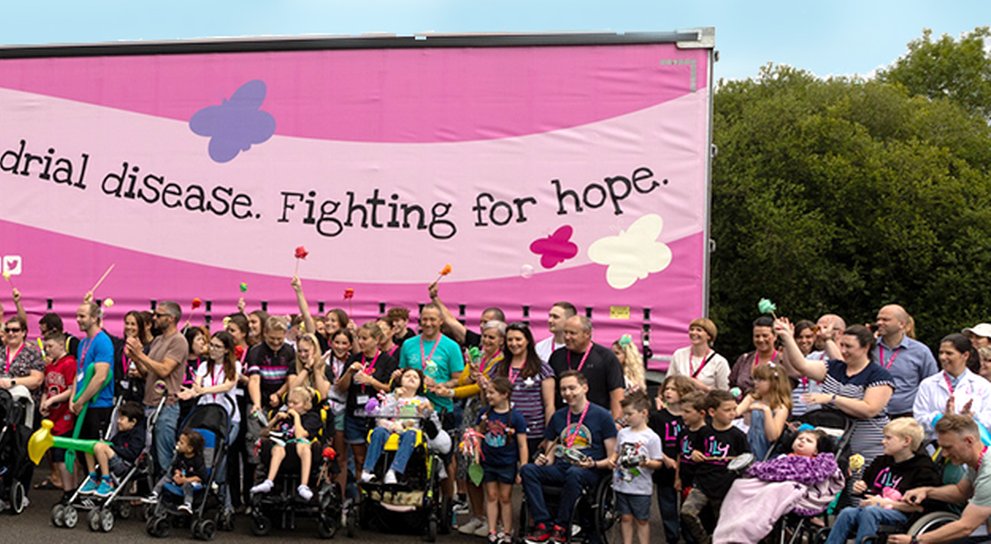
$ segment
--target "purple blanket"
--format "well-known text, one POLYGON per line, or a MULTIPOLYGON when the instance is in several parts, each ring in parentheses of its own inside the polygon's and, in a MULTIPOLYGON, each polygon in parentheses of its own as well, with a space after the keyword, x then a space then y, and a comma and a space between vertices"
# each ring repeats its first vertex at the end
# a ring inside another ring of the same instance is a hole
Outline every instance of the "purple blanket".
POLYGON ((785 456, 755 465, 747 472, 748 478, 741 478, 734 482, 722 505, 716 530, 713 536, 713 542, 732 544, 757 543, 769 533, 778 519, 791 511, 803 515, 814 515, 823 511, 843 487, 844 478, 832 454, 823 454, 812 458, 785 456))

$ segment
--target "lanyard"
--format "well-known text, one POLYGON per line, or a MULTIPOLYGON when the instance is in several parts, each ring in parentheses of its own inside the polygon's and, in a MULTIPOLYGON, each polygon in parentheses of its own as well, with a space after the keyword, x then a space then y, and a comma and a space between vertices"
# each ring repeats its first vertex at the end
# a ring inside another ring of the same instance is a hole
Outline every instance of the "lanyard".
POLYGON ((944 379, 949 390, 951 397, 955 391, 955 387, 953 381, 950 377, 946 371, 944 371, 943 374, 944 379))
POLYGON ((900 352, 896 349, 892 350, 892 355, 886 365, 885 360, 885 353, 884 346, 879 343, 878 346, 880 363, 886 370, 891 368, 900 352))
MULTIPOLYGON (((565 443, 568 448, 572 447, 578 436, 580 429, 589 409, 591 403, 586 400, 586 405, 573 431, 572 430, 565 439, 565 443)), ((566 428, 571 426, 571 417, 572 413, 569 407, 567 418, 567 426, 566 428)))
POLYGON ((23 342, 20 347, 16 351, 13 355, 13 357, 10 356, 9 348, 5 348, 6 362, 5 375, 9 375, 11 366, 13 362, 19 355, 24 348, 25 344, 23 342))
MULTIPOLYGON (((700 360, 700 365, 698 368, 691 372, 691 378, 697 378, 697 377, 705 367, 710 360, 711 349, 707 349, 707 351, 700 360)), ((689 369, 691 370, 693 365, 692 360, 691 354, 689 354, 689 369)))
POLYGON ((571 352, 569 349, 567 352, 567 362, 569 370, 575 370, 580 372, 585 364, 590 353, 592 348, 592 344, 590 343, 583 356, 577 368, 578 369, 572 369, 571 364, 571 352))
POLYGON ((982 464, 983 459, 985 455, 988 450, 988 446, 984 446, 980 455, 977 462, 975 464, 975 473, 978 473, 980 469, 980 465, 982 464))
POLYGON ((515 383, 521 374, 524 368, 517 369, 513 368, 510 362, 510 366, 508 370, 509 380, 511 384, 515 384, 515 383))
POLYGON ((77 374, 82 374, 82 370, 85 366, 85 362, 86 356, 91 345, 94 339, 88 337, 80 342, 81 355, 77 363, 77 374))
MULTIPOLYGON (((754 352, 755 355, 753 367, 757 367, 760 363, 760 357, 759 352, 754 352)), ((774 350, 768 362, 772 362, 776 359, 778 355, 778 351, 774 350)))
POLYGON ((364 373, 370 375, 374 373, 375 367, 378 359, 382 351, 376 351, 376 353, 370 364, 366 364, 366 355, 362 354, 361 364, 362 363, 364 373))
POLYGON ((390 357, 395 357, 395 352, 399 349, 399 345, 394 345, 392 349, 389 352, 390 357))
POLYGON ((426 372, 427 362, 432 360, 435 353, 440 343, 441 337, 438 337, 428 357, 424 351, 422 335, 419 338, 419 345, 421 356, 421 371, 426 372))

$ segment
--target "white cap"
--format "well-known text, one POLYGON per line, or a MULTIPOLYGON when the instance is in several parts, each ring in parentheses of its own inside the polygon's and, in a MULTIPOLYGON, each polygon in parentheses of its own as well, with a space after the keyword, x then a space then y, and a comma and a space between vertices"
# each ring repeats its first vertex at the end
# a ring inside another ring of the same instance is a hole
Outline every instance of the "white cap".
POLYGON ((991 324, 987 323, 980 323, 972 327, 963 329, 961 332, 965 334, 973 334, 980 337, 991 338, 991 324))

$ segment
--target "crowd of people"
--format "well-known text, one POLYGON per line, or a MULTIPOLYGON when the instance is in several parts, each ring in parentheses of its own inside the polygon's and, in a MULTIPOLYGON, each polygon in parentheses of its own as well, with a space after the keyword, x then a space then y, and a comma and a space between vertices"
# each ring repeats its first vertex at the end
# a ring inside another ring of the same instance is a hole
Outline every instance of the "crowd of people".
POLYGON ((310 443, 322 427, 313 396, 330 401, 338 484, 403 481, 419 422, 355 416, 374 398, 384 406, 429 414, 432 424, 460 442, 477 436, 481 449, 482 482, 467 475, 472 462, 456 447, 445 458, 444 498, 467 511, 457 530, 501 544, 513 536, 512 492, 520 485, 532 525, 526 528, 529 543, 565 541, 579 496, 606 477, 612 481, 624 544, 650 542, 650 515, 655 495, 667 542, 711 542, 714 534, 733 534, 734 478, 728 464, 746 452, 765 462, 786 451, 785 465, 825 458, 828 439, 795 425, 794 418, 818 409, 836 411, 850 420, 849 449, 864 456, 866 471, 844 473, 848 507, 838 514, 829 542, 872 535, 879 523, 903 523, 927 501, 970 502, 960 519, 921 541, 944 542, 967 534, 991 516, 991 463, 984 463, 980 427, 991 424, 991 324, 980 324, 942 338, 936 354, 913 338, 915 322, 900 305, 883 306, 872 325, 849 325, 833 313, 812 321, 762 317, 753 322, 753 349, 730 362, 716 351, 717 324, 704 317, 687 324, 687 346, 674 352, 666 376, 656 393, 648 389, 641 351, 628 335, 602 345, 593 340, 593 324, 570 302, 558 302, 548 310, 547 337, 538 341, 528 324, 508 323, 502 310, 488 307, 481 314, 479 331, 469 329, 448 309, 433 283, 412 331, 410 309, 395 306, 376 320, 358 325, 341 309, 313 316, 298 277, 290 282, 300 309, 296 316, 275 316, 246 308, 225 318, 219 331, 188 324, 178 303, 160 301, 152 311, 129 311, 124 318, 122 339, 106 333, 99 306, 88 293, 75 315, 80 337, 67 334, 60 316, 47 312, 37 321, 39 342, 31 341, 28 315, 14 290, 15 315, 4 316, 2 389, 25 388, 41 416, 53 421, 56 436, 76 432, 77 438, 98 439, 113 425, 117 435, 84 457, 85 471, 76 479, 66 468, 66 451, 51 450, 51 475, 39 485, 105 496, 113 491, 117 476, 133 462, 148 438, 162 480, 183 487, 188 503, 202 480, 202 443, 180 423, 197 404, 223 404, 232 422, 227 480, 233 509, 247 509, 253 494, 271 493, 282 459, 293 450, 302 462, 298 496, 309 502, 310 443), (925 446, 936 443, 951 462, 967 467, 959 484, 943 488, 925 446), (384 474, 374 471, 391 434, 399 435, 399 448, 384 474), (271 463, 258 467, 257 444, 271 441, 271 463), (257 414, 267 414, 268 429, 261 434, 252 424, 257 414), (555 505, 548 506, 546 487, 561 488, 555 505), (144 418, 159 413, 150 436, 145 436, 144 418), (110 421, 117 401, 123 399, 115 421, 110 421))

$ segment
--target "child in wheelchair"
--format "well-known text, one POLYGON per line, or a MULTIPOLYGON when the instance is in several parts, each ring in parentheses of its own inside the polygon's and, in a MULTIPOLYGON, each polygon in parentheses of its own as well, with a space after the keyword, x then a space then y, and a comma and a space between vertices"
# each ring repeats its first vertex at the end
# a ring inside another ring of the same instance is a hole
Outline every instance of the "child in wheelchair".
POLYGON ((286 405, 271 419, 268 437, 271 444, 271 459, 266 479, 250 489, 252 494, 267 494, 273 490, 275 480, 279 473, 279 469, 286 456, 286 448, 292 445, 300 462, 300 482, 296 492, 304 501, 312 500, 313 492, 308 486, 312 465, 311 443, 323 426, 319 412, 313 409, 312 400, 313 394, 307 387, 296 387, 289 392, 286 405))
POLYGON ((941 485, 941 478, 933 461, 925 454, 918 451, 924 436, 924 430, 918 422, 911 418, 905 417, 892 420, 883 430, 883 440, 884 454, 876 458, 853 485, 854 493, 863 497, 859 505, 844 508, 836 519, 826 544, 843 544, 851 534, 855 534, 855 541, 859 543, 866 537, 876 534, 880 525, 892 525, 901 526, 907 524, 912 513, 920 512, 923 507, 902 500, 902 496, 909 490, 918 487, 941 485))
POLYGON ((368 448, 360 478, 365 484, 376 478, 375 467, 384 451, 386 443, 392 434, 400 435, 399 445, 391 464, 381 481, 386 484, 398 484, 398 477, 406 472, 407 465, 414 452, 420 427, 421 418, 433 414, 432 405, 423 394, 423 376, 421 370, 410 368, 403 370, 400 376, 400 385, 393 393, 386 395, 376 412, 380 415, 370 435, 368 448))

